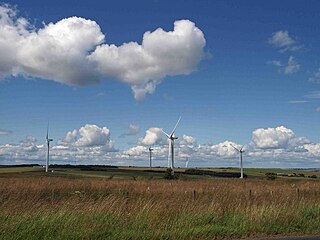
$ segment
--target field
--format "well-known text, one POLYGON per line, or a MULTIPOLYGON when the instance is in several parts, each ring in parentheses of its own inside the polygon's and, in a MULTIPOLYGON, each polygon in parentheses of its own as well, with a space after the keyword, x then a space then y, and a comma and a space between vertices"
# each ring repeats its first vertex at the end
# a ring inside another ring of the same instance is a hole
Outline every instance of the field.
MULTIPOLYGON (((183 169, 178 170, 181 174, 178 180, 163 180, 164 169, 153 169, 157 172, 145 172, 143 168, 120 168, 100 170, 56 167, 53 173, 44 174, 41 167, 16 167, 14 168, 0 168, 0 239, 227 239, 259 236, 320 234, 320 180, 318 172, 295 171, 307 175, 318 175, 317 179, 295 177, 291 178, 279 177, 274 180, 265 180, 265 173, 279 170, 261 169, 247 169, 248 179, 213 178, 213 177, 182 174, 183 169)), ((235 169, 215 169, 215 171, 235 171, 235 169)))

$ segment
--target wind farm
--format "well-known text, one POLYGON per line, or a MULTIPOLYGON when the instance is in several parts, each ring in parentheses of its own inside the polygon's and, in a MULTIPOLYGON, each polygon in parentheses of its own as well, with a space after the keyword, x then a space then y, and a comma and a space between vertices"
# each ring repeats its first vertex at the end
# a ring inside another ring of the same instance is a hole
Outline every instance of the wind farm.
POLYGON ((309 240, 320 239, 320 50, 318 24, 320 20, 320 1, 282 0, 257 1, 251 0, 200 1, 194 0, 131 1, 37 0, 12 0, 0 3, 0 240, 34 239, 189 240, 309 240))

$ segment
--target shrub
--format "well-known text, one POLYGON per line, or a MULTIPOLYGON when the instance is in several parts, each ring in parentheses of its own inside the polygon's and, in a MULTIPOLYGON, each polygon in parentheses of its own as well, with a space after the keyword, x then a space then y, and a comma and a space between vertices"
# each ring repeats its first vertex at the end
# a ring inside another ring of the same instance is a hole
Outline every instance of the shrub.
POLYGON ((307 177, 311 178, 317 178, 317 176, 315 175, 312 175, 307 177))
POLYGON ((269 180, 275 180, 277 178, 277 174, 272 172, 269 172, 265 174, 268 181, 269 180))
POLYGON ((165 179, 171 179, 169 180, 174 179, 178 179, 178 175, 176 173, 175 175, 173 169, 169 168, 167 168, 167 169, 164 176, 165 179))

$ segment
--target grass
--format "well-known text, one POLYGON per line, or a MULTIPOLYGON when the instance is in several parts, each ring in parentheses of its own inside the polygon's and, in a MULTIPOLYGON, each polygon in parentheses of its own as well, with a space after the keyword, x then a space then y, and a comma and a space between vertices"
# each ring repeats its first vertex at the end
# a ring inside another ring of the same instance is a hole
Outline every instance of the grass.
POLYGON ((48 176, 36 169, 21 171, 21 168, 18 172, 0 173, 0 239, 227 239, 254 236, 320 234, 320 181, 311 179, 278 179, 271 181, 256 178, 243 180, 237 179, 187 179, 170 181, 161 179, 157 179, 161 174, 152 179, 148 178, 150 174, 139 176, 135 180, 123 172, 124 179, 119 179, 121 175, 111 178, 105 172, 84 172, 81 177, 80 172, 61 169, 48 176))

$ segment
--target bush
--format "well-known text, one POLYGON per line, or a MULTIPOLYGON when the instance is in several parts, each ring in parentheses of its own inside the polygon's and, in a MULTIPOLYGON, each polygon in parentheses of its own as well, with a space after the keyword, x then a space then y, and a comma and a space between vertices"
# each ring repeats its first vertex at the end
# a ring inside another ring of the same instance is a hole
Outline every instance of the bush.
POLYGON ((307 177, 311 178, 317 178, 317 176, 315 175, 312 175, 307 177))
POLYGON ((277 178, 277 174, 275 173, 269 172, 265 174, 268 181, 269 180, 275 180, 277 178))
POLYGON ((171 179, 169 180, 173 179, 177 179, 179 178, 177 174, 174 174, 174 173, 173 169, 169 168, 167 168, 167 169, 164 176, 165 179, 171 179))

